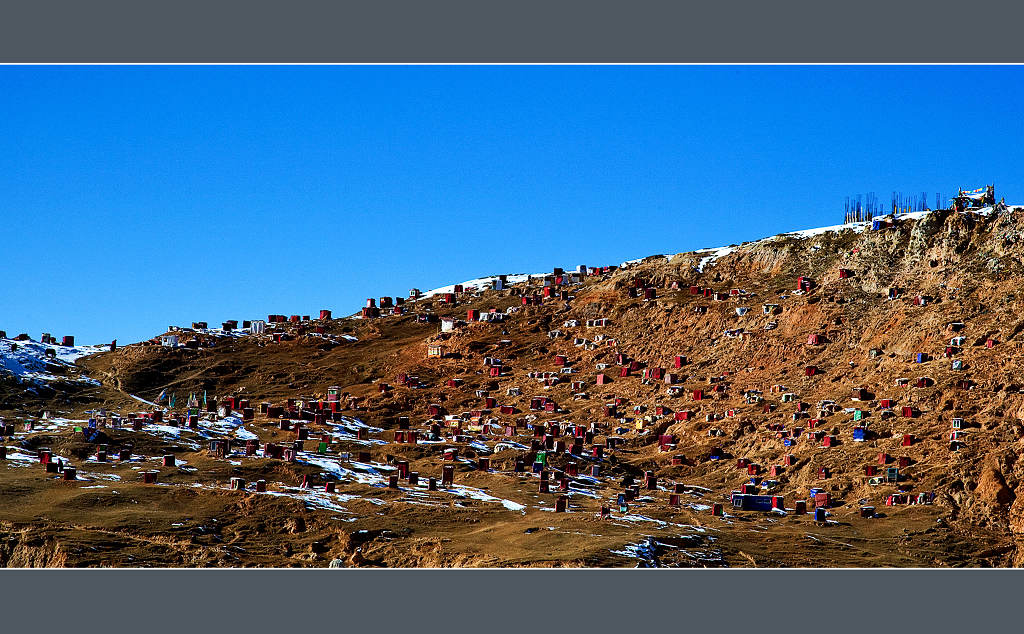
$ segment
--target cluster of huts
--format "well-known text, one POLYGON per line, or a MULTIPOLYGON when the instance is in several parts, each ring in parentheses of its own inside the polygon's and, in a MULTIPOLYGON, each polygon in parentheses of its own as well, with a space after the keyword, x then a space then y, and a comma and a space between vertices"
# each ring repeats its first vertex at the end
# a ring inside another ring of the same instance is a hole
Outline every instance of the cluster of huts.
POLYGON ((316 318, 306 315, 293 315, 269 314, 266 319, 242 320, 227 320, 221 323, 220 328, 211 328, 208 322, 202 321, 191 322, 191 327, 170 325, 166 333, 143 343, 143 345, 158 345, 165 348, 197 348, 214 346, 219 338, 234 336, 253 336, 278 343, 306 336, 316 337, 335 342, 352 337, 331 335, 328 331, 328 323, 333 319, 331 310, 323 309, 316 318))
MULTIPOLYGON (((833 401, 819 401, 816 412, 794 392, 776 384, 770 391, 778 394, 779 403, 768 403, 760 389, 743 390, 744 404, 762 406, 765 414, 776 411, 784 403, 792 404, 792 428, 778 423, 767 425, 768 441, 776 441, 783 451, 802 442, 826 451, 843 443, 840 438, 819 428, 825 418, 840 413, 852 415, 849 442, 863 442, 873 437, 866 409, 841 408, 833 401)), ((686 355, 676 355, 672 360, 672 368, 654 367, 618 352, 615 358, 615 378, 637 377, 643 383, 663 382, 669 385, 666 391, 668 397, 688 396, 695 402, 703 401, 710 395, 724 395, 730 386, 729 373, 719 377, 708 377, 708 386, 689 388, 679 385, 693 380, 677 371, 687 364, 686 355)), ((747 470, 750 481, 731 497, 734 507, 743 509, 784 510, 781 495, 764 495, 780 485, 776 477, 794 464, 792 453, 785 453, 778 464, 763 468, 770 478, 761 477, 762 467, 744 459, 737 460, 738 467, 747 470)), ((907 456, 894 456, 881 452, 878 465, 865 465, 863 469, 867 484, 876 485, 886 483, 898 485, 898 493, 886 496, 886 503, 930 503, 934 498, 934 492, 911 494, 906 475, 900 471, 912 464, 907 456)), ((693 420, 694 411, 665 404, 648 405, 636 404, 623 410, 626 399, 616 398, 602 408, 604 415, 621 423, 636 420, 636 430, 645 430, 646 424, 666 418, 673 421, 693 420)), ((525 371, 525 378, 540 381, 546 388, 570 380, 574 400, 587 397, 585 380, 571 378, 576 369, 565 354, 556 354, 552 361, 557 371, 525 371)), ((488 417, 493 411, 505 416, 520 413, 514 406, 502 404, 487 391, 483 391, 484 408, 471 413, 469 417, 451 417, 456 420, 505 428, 508 434, 513 430, 498 418, 488 417)), ((806 500, 798 500, 792 511, 798 514, 814 510, 819 520, 833 501, 825 489, 811 489, 806 500)), ((911 419, 921 414, 912 404, 897 405, 897 398, 881 398, 877 404, 879 419, 897 417, 911 419)), ((714 301, 741 300, 751 295, 744 289, 716 290, 690 285, 690 295, 705 297, 714 301)), ((530 411, 565 415, 570 412, 549 396, 537 396, 530 399, 530 411)), ((628 298, 657 299, 657 289, 641 280, 635 280, 625 289, 628 298)), ((894 387, 928 388, 934 385, 934 379, 924 376, 912 380, 899 379, 894 387)), ((962 446, 963 418, 954 418, 949 447, 954 450, 962 446)), ((801 276, 791 294, 797 296, 815 291, 818 285, 812 278, 801 276)), ((610 384, 609 363, 598 363, 593 382, 598 386, 610 384)), ((854 387, 850 394, 851 401, 874 401, 874 394, 862 387, 854 387)), ((591 341, 583 337, 573 337, 573 345, 593 350, 605 337, 599 335, 591 341)), ((834 338, 822 333, 811 333, 807 339, 807 346, 824 346, 834 338)), ((705 422, 737 417, 736 408, 730 408, 721 413, 705 413, 705 422)), ((912 447, 918 440, 913 433, 902 433, 895 438, 898 447, 912 447)), ((962 336, 953 338, 943 354, 948 357, 956 354, 963 343, 962 336)), ((502 367, 500 361, 487 358, 492 377, 508 376, 494 367, 502 367)), ((775 315, 781 313, 780 304, 762 305, 762 315, 775 315)), ((803 367, 804 377, 813 378, 822 373, 817 364, 803 367)), ((855 275, 850 269, 841 268, 836 271, 836 280, 852 279, 855 275)), ((817 477, 825 482, 835 474, 824 465, 817 470, 817 477)), ((672 436, 661 435, 658 447, 669 448, 674 444, 672 436)), ((724 453, 720 446, 710 450, 709 460, 721 459, 724 453)), ((566 320, 562 326, 567 330, 580 327, 580 320, 566 320)), ((913 356, 912 363, 927 363, 929 355, 922 353, 913 356)), ((431 417, 440 416, 444 409, 434 404, 427 413, 431 417)), ((442 356, 443 346, 435 345, 427 353, 432 356, 442 356)), ((609 320, 587 320, 587 326, 608 325, 609 320)), ((865 506, 860 510, 864 516, 873 516, 873 507, 865 506)), ((679 282, 670 282, 665 286, 673 291, 681 288, 679 282)), ((926 305, 919 296, 910 300, 914 306, 926 305)), ((962 369, 962 363, 954 359, 952 370, 962 369)), ((893 300, 900 296, 896 288, 888 294, 893 300)), ((872 348, 870 358, 876 358, 882 352, 872 348)), ((553 337, 563 336, 559 329, 548 334, 553 337)), ((736 310, 738 316, 745 316, 748 310, 736 310)), ((963 328, 963 323, 956 322, 950 328, 963 328)), ((608 343, 618 346, 615 339, 607 339, 608 343)), ((450 379, 451 388, 460 384, 450 379)), ((530 450, 540 450, 535 442, 530 450)), ((597 431, 591 422, 590 433, 597 431)), ((968 383, 957 386, 969 389, 968 383)))
MULTIPOLYGON (((396 444, 435 443, 444 463, 440 476, 442 486, 452 485, 461 448, 476 447, 475 470, 499 472, 491 457, 509 450, 516 452, 509 475, 537 477, 539 492, 556 494, 555 511, 568 511, 573 491, 594 491, 615 476, 623 490, 601 507, 603 515, 655 500, 654 492, 663 492, 669 506, 681 506, 687 498, 704 498, 708 492, 679 483, 665 483, 651 470, 644 472, 641 484, 608 459, 625 443, 634 447, 656 441, 659 452, 669 453, 666 464, 683 465, 688 459, 677 452, 682 439, 665 431, 671 424, 694 420, 703 408, 705 424, 759 412, 768 415, 788 409, 789 423, 765 423, 760 430, 765 450, 777 449, 780 458, 765 466, 750 458, 731 456, 747 481, 727 497, 733 510, 810 514, 823 523, 834 500, 826 485, 837 474, 826 464, 815 468, 820 483, 788 506, 781 494, 783 474, 799 465, 795 447, 826 453, 845 444, 873 441, 871 418, 912 420, 923 414, 913 402, 894 394, 936 385, 930 375, 896 380, 892 395, 875 396, 884 388, 853 387, 848 395, 855 407, 842 407, 835 400, 804 401, 797 390, 778 385, 745 387, 739 397, 742 403, 712 412, 717 404, 730 399, 737 378, 731 372, 699 378, 687 374, 691 360, 680 352, 661 365, 630 357, 613 336, 591 330, 616 326, 611 318, 566 319, 549 337, 571 339, 573 346, 590 352, 604 346, 614 350, 614 363, 597 363, 590 377, 564 352, 550 356, 551 367, 515 371, 498 357, 486 356, 482 363, 489 385, 475 391, 480 407, 466 412, 449 413, 441 401, 428 404, 418 425, 411 416, 397 416, 391 430, 374 434, 396 444), (520 410, 524 379, 544 391, 567 382, 572 401, 590 399, 589 384, 604 387, 626 378, 645 385, 664 384, 664 396, 653 403, 633 402, 621 395, 605 399, 598 418, 585 424, 571 421, 573 408, 548 394, 529 396, 528 412, 520 410), (837 416, 849 416, 849 437, 822 429, 837 416)), ((262 447, 264 457, 295 461, 305 441, 315 441, 317 453, 332 451, 331 436, 318 433, 319 426, 344 420, 346 411, 361 411, 365 402, 331 387, 325 399, 289 399, 279 404, 265 402, 255 405, 244 399, 213 400, 203 411, 168 414, 168 423, 195 429, 204 414, 228 415, 237 411, 244 422, 262 416, 296 437, 292 443, 271 443, 262 447)), ((908 470, 915 464, 908 455, 891 455, 920 441, 909 426, 907 432, 896 434, 872 464, 859 465, 867 485, 891 485, 896 492, 885 495, 886 505, 933 502, 934 492, 915 492, 908 470)), ((422 293, 412 288, 408 298, 369 298, 360 316, 369 319, 416 312, 419 323, 439 322, 442 334, 472 323, 503 322, 520 308, 467 309, 465 320, 422 311, 422 293)), ((521 306, 571 300, 573 286, 614 271, 616 267, 579 267, 573 272, 560 269, 524 285, 509 285, 506 275, 492 279, 487 289, 521 296, 521 306)), ((288 332, 326 334, 321 322, 331 319, 331 311, 322 311, 316 321, 306 316, 268 315, 267 320, 242 321, 240 330, 284 340, 288 332)), ((669 281, 663 287, 715 302, 748 303, 756 295, 740 288, 718 289, 669 281)), ((942 353, 954 371, 965 370, 960 354, 965 344, 963 321, 949 324, 951 336, 942 353)), ((457 286, 435 298, 445 308, 482 296, 482 289, 457 286)), ((625 287, 627 299, 658 300, 658 287, 637 278, 625 287)), ((191 329, 172 329, 159 340, 163 346, 179 346, 178 332, 209 332, 208 323, 194 322, 191 329)), ((964 446, 965 418, 953 418, 948 447, 955 452, 964 446)), ((778 301, 816 292, 820 286, 808 276, 799 276, 792 291, 778 301)), ((419 476, 402 460, 394 459, 399 471, 388 484, 398 489, 402 479, 415 486, 419 476)), ((807 335, 806 346, 827 346, 841 336, 841 332, 817 332, 807 335)), ((719 461, 730 459, 726 447, 714 440, 700 460, 719 461)), ((426 388, 417 376, 402 372, 394 378, 397 387, 426 388)), ((232 452, 231 440, 217 439, 209 450, 221 458, 232 452)), ((801 368, 803 379, 813 381, 828 371, 813 363, 801 368)), ((444 359, 447 349, 440 339, 427 345, 428 358, 444 359)), ((142 424, 143 415, 102 420, 102 424, 142 424)), ((782 314, 782 303, 763 303, 761 317, 782 314)), ((444 388, 461 390, 467 382, 455 375, 443 381, 444 388)), ((933 357, 925 350, 910 358, 911 365, 932 363, 933 357)), ((723 336, 740 338, 753 336, 746 328, 728 329, 723 336)), ((857 276, 851 269, 838 268, 834 280, 851 280, 857 276)), ((244 455, 255 456, 260 449, 258 441, 245 441, 244 455)), ((724 500, 708 506, 712 515, 725 515, 724 500)), ((756 316, 747 305, 734 308, 737 317, 756 316)), ((222 332, 238 331, 238 321, 223 322, 222 332)), ((876 516, 874 507, 862 504, 859 512, 866 517, 876 516)), ((909 300, 914 306, 926 306, 928 298, 917 296, 909 300)), ((372 452, 360 450, 356 460, 369 463, 372 452)), ((372 432, 364 428, 357 431, 357 440, 367 440, 372 432)), ((902 299, 900 288, 886 293, 889 300, 902 299)), ((380 393, 391 393, 396 387, 380 381, 380 393)), ((708 438, 723 437, 722 429, 710 428, 708 438)), ((970 390, 974 384, 963 378, 956 386, 970 390)), ((159 421, 165 414, 158 410, 145 415, 159 421)), ((695 303, 693 310, 707 312, 708 304, 695 303)), ((871 349, 869 359, 879 358, 883 351, 871 349)), ((998 343, 990 337, 985 346, 992 348, 998 343)), ((763 329, 775 329, 772 320, 763 329)), ((333 483, 323 485, 332 493, 333 483)))

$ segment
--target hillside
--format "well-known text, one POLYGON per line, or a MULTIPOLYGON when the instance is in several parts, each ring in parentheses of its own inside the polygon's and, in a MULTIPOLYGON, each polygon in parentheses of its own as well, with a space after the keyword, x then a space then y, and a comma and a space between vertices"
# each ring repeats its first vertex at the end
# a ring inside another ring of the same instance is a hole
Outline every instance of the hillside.
POLYGON ((598 267, 507 277, 500 291, 489 277, 425 293, 393 314, 384 301, 354 316, 266 323, 266 329, 179 328, 162 334, 177 337, 176 345, 161 345, 161 337, 119 348, 66 348, 47 359, 44 344, 1 339, 0 414, 4 420, 6 458, 0 466, 0 563, 11 566, 373 566, 1014 566, 1024 563, 1020 537, 1024 532, 1024 464, 1018 464, 1024 426, 1024 381, 1016 373, 1024 354, 1024 207, 969 212, 939 211, 906 215, 876 228, 865 222, 786 234, 748 243, 598 267), (41 463, 46 450, 76 468, 71 477, 41 463), (176 396, 173 409, 160 394, 176 396))

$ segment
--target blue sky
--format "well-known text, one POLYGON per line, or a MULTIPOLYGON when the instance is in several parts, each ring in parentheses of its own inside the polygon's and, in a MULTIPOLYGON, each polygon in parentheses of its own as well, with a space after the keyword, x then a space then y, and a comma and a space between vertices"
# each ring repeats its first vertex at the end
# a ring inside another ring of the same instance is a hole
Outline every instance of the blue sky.
POLYGON ((873 191, 886 204, 892 191, 943 193, 994 182, 1008 202, 1024 202, 1024 135, 1022 67, 595 67, 588 66, 288 67, 15 67, 0 67, 0 275, 0 330, 76 335, 78 342, 135 341, 161 333, 167 325, 332 310, 338 315, 356 311, 366 297, 401 294, 495 273, 545 271, 554 266, 612 264, 638 257, 729 244, 785 231, 841 223, 844 196, 873 191))

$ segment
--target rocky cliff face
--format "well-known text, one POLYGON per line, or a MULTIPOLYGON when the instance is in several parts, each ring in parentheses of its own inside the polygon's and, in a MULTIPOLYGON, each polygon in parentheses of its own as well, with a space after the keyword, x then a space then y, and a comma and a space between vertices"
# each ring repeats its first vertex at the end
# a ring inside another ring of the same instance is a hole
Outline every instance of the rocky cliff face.
MULTIPOLYGON (((661 293, 657 302, 621 300, 602 304, 620 325, 616 333, 619 347, 629 347, 636 357, 663 363, 674 354, 687 354, 693 378, 728 375, 731 389, 760 389, 767 394, 773 384, 784 385, 807 402, 834 400, 845 407, 868 408, 875 439, 863 444, 849 442, 850 416, 825 420, 829 432, 845 437, 844 446, 786 472, 789 480, 813 487, 819 465, 830 463, 846 482, 844 489, 859 496, 874 497, 855 472, 868 463, 870 450, 911 431, 930 447, 913 458, 914 479, 945 496, 962 526, 987 525, 1020 534, 1022 527, 1018 491, 1022 475, 1016 459, 1024 426, 1024 383, 1018 375, 1024 317, 1021 304, 1024 209, 1014 208, 996 214, 937 212, 879 231, 845 229, 808 237, 786 235, 736 246, 733 251, 701 266, 702 252, 660 258, 635 265, 588 291, 597 295, 612 286, 620 294, 637 280, 660 287, 677 280, 682 291, 661 293), (741 289, 745 294, 719 303, 689 296, 690 284, 717 290, 741 289), (878 409, 882 397, 915 408, 915 417, 905 420, 878 409), (950 452, 951 420, 963 417, 965 446, 950 452), (816 289, 805 295, 793 295, 798 275, 815 280, 816 289), (850 401, 852 387, 865 387, 875 396, 866 403, 850 401), (813 333, 825 334, 823 346, 807 346, 807 336, 813 333), (943 356, 952 337, 966 338, 948 358, 943 356), (729 329, 750 333, 731 340, 722 334, 729 329), (818 377, 802 376, 807 365, 818 367, 818 377), (780 304, 772 314, 763 315, 762 304, 780 304), (914 363, 916 353, 924 352, 930 361, 914 363), (707 313, 696 316, 691 308, 707 305, 707 313), (743 304, 751 309, 744 317, 734 313, 743 304), (928 378, 928 387, 912 387, 922 377, 928 378), (962 331, 949 328, 956 320, 965 323, 962 331), (888 289, 896 289, 897 299, 887 300, 888 289), (848 269, 850 277, 840 279, 838 269, 848 269), (953 360, 962 362, 962 370, 952 370, 953 360)), ((737 409, 736 417, 759 428, 773 423, 794 425, 787 417, 743 407, 733 395, 718 407, 737 409)), ((738 433, 733 454, 766 457, 763 435, 738 433)), ((678 423, 668 426, 669 433, 688 434, 692 443, 716 444, 700 435, 713 424, 678 423)))

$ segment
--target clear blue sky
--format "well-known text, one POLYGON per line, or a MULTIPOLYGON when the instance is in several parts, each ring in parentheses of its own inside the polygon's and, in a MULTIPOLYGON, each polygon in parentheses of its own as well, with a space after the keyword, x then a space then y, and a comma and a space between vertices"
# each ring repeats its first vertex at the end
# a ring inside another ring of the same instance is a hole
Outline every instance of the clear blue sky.
POLYGON ((1008 202, 1024 202, 1023 67, 445 67, 0 67, 0 274, 0 330, 76 335, 79 343, 130 342, 156 335, 170 324, 334 310, 336 315, 354 313, 367 296, 396 295, 501 272, 541 272, 554 266, 616 264, 625 259, 739 242, 785 231, 841 223, 844 196, 872 191, 886 204, 892 190, 952 194, 959 185, 975 187, 994 181, 1008 202))

